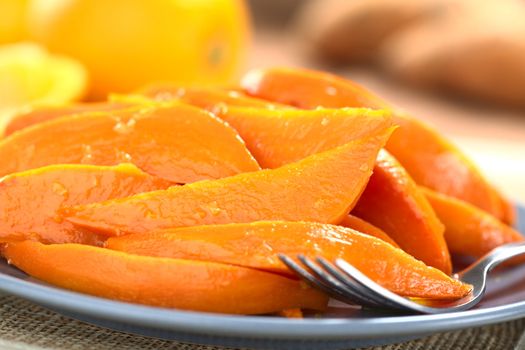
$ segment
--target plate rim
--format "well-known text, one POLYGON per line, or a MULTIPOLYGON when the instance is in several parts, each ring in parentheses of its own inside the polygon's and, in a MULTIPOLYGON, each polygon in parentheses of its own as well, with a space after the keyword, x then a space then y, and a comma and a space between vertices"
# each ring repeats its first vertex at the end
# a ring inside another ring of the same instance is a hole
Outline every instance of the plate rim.
MULTIPOLYGON (((292 319, 264 316, 246 316, 217 314, 161 308, 128 303, 88 295, 9 275, 0 271, 0 291, 29 300, 57 311, 64 310, 97 318, 145 328, 229 337, 268 338, 294 340, 331 340, 383 338, 394 336, 425 334, 456 330, 508 321, 525 316, 525 300, 513 303, 492 307, 438 315, 422 315, 388 316, 365 318, 318 318, 292 319)), ((525 207, 517 204, 518 218, 523 228, 525 221, 525 207)))

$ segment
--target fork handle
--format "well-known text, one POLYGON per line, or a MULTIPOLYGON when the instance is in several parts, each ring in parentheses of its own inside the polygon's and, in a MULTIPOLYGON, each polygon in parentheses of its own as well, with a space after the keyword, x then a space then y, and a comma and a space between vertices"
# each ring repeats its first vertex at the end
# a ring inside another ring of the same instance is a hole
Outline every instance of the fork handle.
POLYGON ((525 254, 525 242, 518 242, 516 243, 510 243, 496 248, 465 269, 460 272, 455 276, 460 279, 465 274, 473 270, 481 270, 487 273, 500 264, 513 258, 525 254))

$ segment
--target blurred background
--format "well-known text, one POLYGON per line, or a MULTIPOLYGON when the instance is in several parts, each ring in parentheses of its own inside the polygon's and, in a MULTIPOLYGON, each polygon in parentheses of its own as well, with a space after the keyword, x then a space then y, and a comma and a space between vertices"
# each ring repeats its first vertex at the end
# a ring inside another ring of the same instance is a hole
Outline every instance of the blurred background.
POLYGON ((250 68, 272 66, 293 66, 327 70, 356 81, 386 100, 435 125, 471 155, 490 179, 512 198, 525 202, 525 0, 256 0, 148 0, 0 0, 0 126, 12 116, 34 106, 86 100, 103 100, 111 92, 127 93, 153 81, 174 81, 182 85, 202 84, 235 86, 240 76, 250 68))

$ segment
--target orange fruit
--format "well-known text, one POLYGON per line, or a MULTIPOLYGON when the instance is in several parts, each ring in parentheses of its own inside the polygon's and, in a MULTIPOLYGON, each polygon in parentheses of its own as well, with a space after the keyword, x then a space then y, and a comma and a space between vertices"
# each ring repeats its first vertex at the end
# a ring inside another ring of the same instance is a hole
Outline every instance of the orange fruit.
POLYGON ((26 38, 26 12, 29 0, 0 0, 0 44, 15 42, 26 38))
POLYGON ((29 10, 28 18, 30 36, 45 45, 52 51, 70 55, 85 64, 89 72, 92 83, 91 97, 101 98, 111 92, 128 92, 155 80, 172 81, 183 84, 226 84, 236 78, 246 50, 249 37, 249 22, 244 2, 240 0, 110 0, 32 0, 29 10))

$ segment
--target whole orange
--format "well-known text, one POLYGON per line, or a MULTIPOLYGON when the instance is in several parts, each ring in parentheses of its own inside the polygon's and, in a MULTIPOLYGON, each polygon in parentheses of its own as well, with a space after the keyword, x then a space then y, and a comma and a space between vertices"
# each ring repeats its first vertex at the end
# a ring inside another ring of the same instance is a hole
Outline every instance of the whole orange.
POLYGON ((102 98, 110 92, 129 92, 144 84, 157 80, 177 82, 183 84, 225 84, 235 78, 242 64, 247 48, 249 37, 249 19, 243 0, 32 0, 29 9, 29 33, 33 39, 45 45, 52 51, 68 55, 77 59, 85 65, 89 72, 92 84, 91 98, 102 98))
POLYGON ((15 42, 26 38, 26 13, 28 0, 0 0, 0 44, 15 42))

